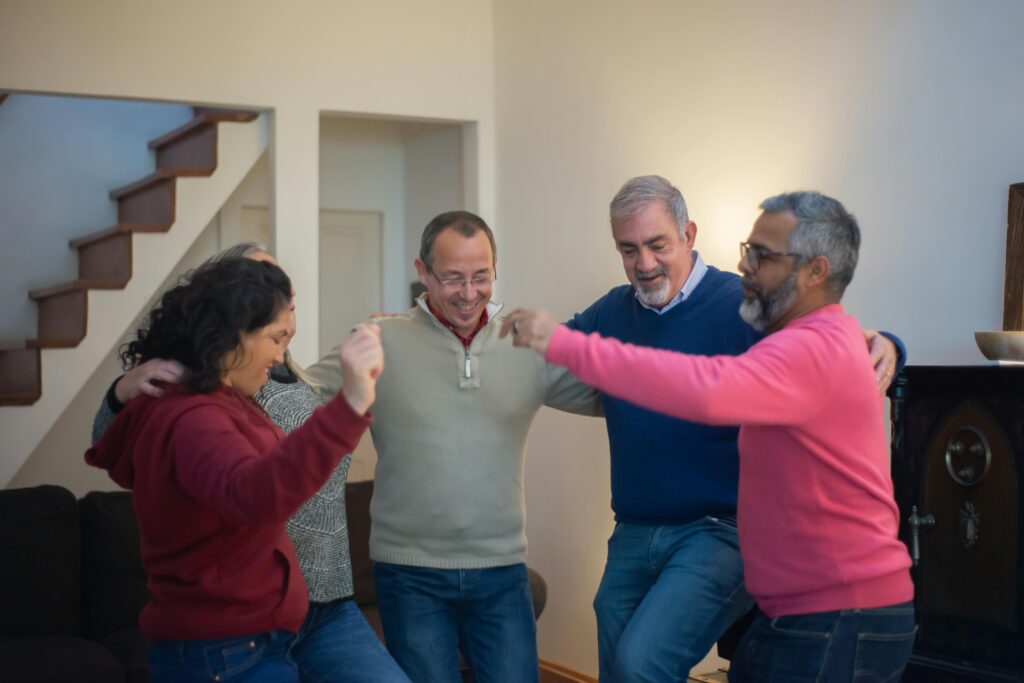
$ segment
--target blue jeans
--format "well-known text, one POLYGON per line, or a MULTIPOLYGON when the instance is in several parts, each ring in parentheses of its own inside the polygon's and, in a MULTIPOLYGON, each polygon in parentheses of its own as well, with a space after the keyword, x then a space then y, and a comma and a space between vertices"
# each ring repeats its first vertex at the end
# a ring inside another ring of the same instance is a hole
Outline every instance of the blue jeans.
POLYGON ((535 620, 525 564, 483 569, 437 569, 375 562, 376 591, 387 648, 414 683, 457 683, 461 681, 458 659, 460 649, 473 674, 475 683, 537 683, 539 676, 535 620))
POLYGON ((856 609, 769 618, 760 612, 742 640, 730 667, 729 681, 733 683, 764 682, 793 683, 811 682, 830 683, 881 683, 899 681, 911 654, 916 632, 913 604, 909 602, 888 607, 869 609, 856 609))
POLYGON ((306 618, 291 649, 292 656, 300 670, 302 683, 410 683, 408 678, 388 653, 353 599, 325 604, 312 603, 306 618))
POLYGON ((150 683, 179 683, 219 681, 237 683, 299 683, 299 674, 288 652, 295 635, 284 631, 274 631, 260 634, 215 640, 165 640, 152 643, 149 650, 150 683))
POLYGON ((601 683, 617 683, 685 681, 691 668, 702 659, 725 630, 752 606, 753 601, 745 589, 736 528, 733 521, 707 517, 684 525, 654 526, 618 523, 608 543, 608 560, 594 603, 598 632, 599 674, 601 683))

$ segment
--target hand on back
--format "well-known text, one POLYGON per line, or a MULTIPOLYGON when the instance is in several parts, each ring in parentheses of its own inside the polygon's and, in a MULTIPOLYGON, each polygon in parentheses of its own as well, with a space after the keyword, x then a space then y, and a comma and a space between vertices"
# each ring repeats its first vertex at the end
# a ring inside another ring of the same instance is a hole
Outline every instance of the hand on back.
POLYGON ((122 404, 126 404, 141 394, 145 394, 157 397, 163 395, 162 383, 177 383, 184 371, 183 366, 175 360, 151 359, 127 371, 118 381, 115 386, 115 396, 122 404))
POLYGON ((865 329, 863 331, 868 346, 870 358, 875 371, 876 380, 880 393, 885 394, 894 377, 898 362, 898 354, 895 344, 884 335, 875 330, 865 329))

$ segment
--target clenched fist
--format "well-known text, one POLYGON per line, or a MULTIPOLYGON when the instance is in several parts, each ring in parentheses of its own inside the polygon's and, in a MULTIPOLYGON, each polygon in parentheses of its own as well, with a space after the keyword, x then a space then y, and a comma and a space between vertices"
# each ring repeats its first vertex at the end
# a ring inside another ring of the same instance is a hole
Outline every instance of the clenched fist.
POLYGON ((342 393, 355 412, 365 415, 375 399, 375 388, 377 379, 384 368, 384 356, 380 338, 380 327, 375 324, 360 324, 351 335, 342 342, 339 348, 339 354, 343 384, 342 393))

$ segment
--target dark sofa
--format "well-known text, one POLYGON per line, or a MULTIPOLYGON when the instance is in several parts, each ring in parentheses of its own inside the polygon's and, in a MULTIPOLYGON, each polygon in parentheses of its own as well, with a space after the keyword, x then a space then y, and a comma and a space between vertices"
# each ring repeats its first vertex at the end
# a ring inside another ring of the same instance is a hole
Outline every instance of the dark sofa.
MULTIPOLYGON (((147 683, 146 644, 138 629, 138 614, 148 598, 139 553, 138 530, 130 492, 93 492, 78 501, 68 490, 53 485, 33 488, 0 490, 0 548, 5 554, 0 566, 0 680, 4 683, 147 683)), ((345 489, 356 601, 377 633, 381 634, 369 550, 369 507, 374 482, 350 483, 345 489)), ((540 615, 546 601, 546 585, 538 573, 529 570, 536 617, 540 615)))
POLYGON ((5 552, 0 571, 0 678, 11 683, 38 682, 143 683, 149 679, 146 670, 146 645, 137 627, 137 615, 148 597, 139 556, 138 536, 130 492, 92 493, 78 501, 68 490, 53 485, 40 487, 0 491, 0 547, 5 552))

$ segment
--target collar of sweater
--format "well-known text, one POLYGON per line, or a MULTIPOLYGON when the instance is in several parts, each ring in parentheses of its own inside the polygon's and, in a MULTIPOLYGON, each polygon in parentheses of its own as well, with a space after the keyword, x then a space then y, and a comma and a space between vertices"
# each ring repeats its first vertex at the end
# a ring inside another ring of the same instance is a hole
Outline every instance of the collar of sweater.
MULTIPOLYGON (((425 293, 416 298, 416 305, 424 312, 433 325, 442 331, 455 335, 430 311, 425 293)), ((496 321, 498 313, 503 309, 503 304, 492 301, 487 302, 486 310, 489 319, 480 331, 492 325, 496 321)))

